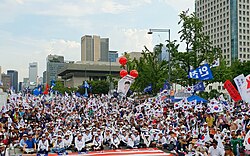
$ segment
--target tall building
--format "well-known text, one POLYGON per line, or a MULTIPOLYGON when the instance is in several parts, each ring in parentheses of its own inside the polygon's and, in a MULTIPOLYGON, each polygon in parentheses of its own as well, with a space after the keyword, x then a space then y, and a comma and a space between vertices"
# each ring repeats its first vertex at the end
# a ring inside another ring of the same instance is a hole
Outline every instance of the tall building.
POLYGON ((224 57, 229 65, 233 61, 239 59, 243 61, 247 61, 250 60, 250 17, 249 15, 250 11, 249 6, 250 8, 250 0, 196 0, 195 4, 195 8, 197 17, 203 21, 204 25, 203 32, 210 37, 210 41, 212 42, 213 46, 221 48, 223 57, 224 57))
POLYGON ((2 81, 2 77, 1 79, 2 70, 0 65, 0 84, 2 81))
POLYGON ((38 63, 36 62, 32 62, 34 63, 29 63, 29 78, 30 84, 35 84, 36 86, 38 75, 38 63))
POLYGON ((11 82, 11 76, 9 75, 7 75, 3 73, 4 74, 0 74, 2 75, 0 76, 2 80, 3 86, 2 85, 3 89, 4 91, 5 89, 5 91, 9 89, 10 89, 11 85, 10 86, 11 82))
POLYGON ((118 57, 118 51, 109 51, 109 55, 108 53, 109 57, 109 61, 112 62, 116 62, 116 61, 118 57))
POLYGON ((47 73, 45 70, 43 73, 43 84, 45 84, 46 83, 47 73))
POLYGON ((19 91, 18 90, 18 72, 15 70, 7 70, 7 75, 9 75, 11 80, 10 83, 11 88, 16 91, 15 92, 19 91))
POLYGON ((86 35, 81 38, 81 60, 82 62, 87 61, 99 61, 108 62, 109 42, 109 38, 100 38, 100 36, 92 35, 94 36, 86 35))
POLYGON ((51 84, 49 83, 53 80, 56 81, 58 72, 59 71, 65 66, 64 57, 65 56, 52 55, 48 55, 47 60, 46 79, 46 83, 51 84))

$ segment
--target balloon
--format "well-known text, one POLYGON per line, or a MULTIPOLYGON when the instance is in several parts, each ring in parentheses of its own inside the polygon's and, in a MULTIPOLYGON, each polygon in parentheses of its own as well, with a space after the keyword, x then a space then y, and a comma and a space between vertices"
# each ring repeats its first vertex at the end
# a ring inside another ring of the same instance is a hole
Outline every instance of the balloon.
POLYGON ((123 56, 121 58, 120 56, 119 62, 122 66, 126 65, 127 61, 127 58, 123 56))
POLYGON ((130 73, 131 76, 135 78, 139 77, 138 76, 138 74, 137 70, 131 70, 130 73))
POLYGON ((123 69, 123 70, 120 71, 120 75, 122 78, 128 74, 128 72, 127 71, 123 69))
POLYGON ((37 96, 41 93, 40 92, 38 89, 34 89, 33 92, 34 95, 37 96))

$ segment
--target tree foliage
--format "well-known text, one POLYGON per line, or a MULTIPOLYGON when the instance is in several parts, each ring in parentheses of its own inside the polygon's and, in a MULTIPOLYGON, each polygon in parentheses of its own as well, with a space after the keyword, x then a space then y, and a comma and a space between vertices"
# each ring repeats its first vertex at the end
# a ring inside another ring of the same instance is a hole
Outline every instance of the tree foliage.
POLYGON ((150 52, 145 46, 145 50, 142 51, 142 56, 139 60, 135 59, 131 60, 129 57, 125 55, 128 59, 127 67, 128 71, 134 69, 138 70, 139 75, 136 79, 131 88, 132 89, 136 91, 143 91, 145 87, 151 84, 153 89, 152 93, 155 94, 161 89, 165 81, 167 80, 168 76, 168 65, 167 61, 163 60, 164 61, 159 61, 159 56, 161 52, 161 49, 163 45, 158 45, 154 50, 154 52, 150 52))

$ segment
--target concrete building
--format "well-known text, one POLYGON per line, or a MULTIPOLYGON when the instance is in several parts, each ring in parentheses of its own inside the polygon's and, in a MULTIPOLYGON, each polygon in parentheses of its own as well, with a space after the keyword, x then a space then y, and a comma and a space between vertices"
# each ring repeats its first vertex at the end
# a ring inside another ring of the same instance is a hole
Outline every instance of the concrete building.
POLYGON ((43 84, 45 84, 46 83, 47 73, 45 70, 43 73, 43 84))
POLYGON ((11 79, 11 81, 10 85, 13 90, 15 90, 16 93, 18 90, 18 72, 15 70, 7 70, 7 75, 9 75, 11 79))
POLYGON ((52 55, 48 55, 47 60, 46 79, 46 83, 51 84, 49 83, 53 80, 56 81, 58 72, 60 70, 65 66, 64 57, 65 56, 52 55))
POLYGON ((116 61, 118 57, 118 51, 109 51, 109 61, 112 62, 116 62, 116 61))
POLYGON ((34 63, 29 63, 29 80, 31 85, 37 85, 38 71, 38 63, 36 62, 32 62, 34 63))
POLYGON ((0 65, 0 82, 2 82, 1 73, 2 75, 2 69, 0 65))
POLYGON ((23 78, 22 88, 25 89, 23 88, 28 88, 30 85, 29 78, 23 78))
POLYGON ((140 59, 141 56, 142 58, 142 52, 132 52, 128 53, 131 59, 133 60, 134 58, 138 60, 140 59))
POLYGON ((239 59, 243 61, 247 61, 250 60, 250 15, 249 17, 250 11, 250 0, 195 0, 195 9, 197 17, 203 21, 204 25, 203 32, 209 36, 213 46, 221 48, 223 56, 226 60, 229 65, 230 65, 232 61, 239 59))
POLYGON ((94 36, 88 35, 86 35, 81 38, 81 60, 82 62, 87 61, 99 61, 108 62, 109 42, 109 38, 100 38, 100 36, 92 35, 94 36))
POLYGON ((11 85, 11 76, 3 73, 2 75, 1 73, 1 77, 3 85, 2 87, 5 92, 7 90, 10 89, 11 85))
POLYGON ((85 61, 84 63, 80 62, 72 64, 69 63, 65 65, 65 67, 60 70, 58 75, 58 79, 62 79, 64 82, 65 87, 77 87, 81 85, 82 85, 84 80, 106 80, 108 74, 110 74, 114 76, 119 76, 119 73, 121 69, 120 66, 121 65, 117 63, 113 63, 111 64, 108 62, 97 62, 91 61, 87 62, 85 61))

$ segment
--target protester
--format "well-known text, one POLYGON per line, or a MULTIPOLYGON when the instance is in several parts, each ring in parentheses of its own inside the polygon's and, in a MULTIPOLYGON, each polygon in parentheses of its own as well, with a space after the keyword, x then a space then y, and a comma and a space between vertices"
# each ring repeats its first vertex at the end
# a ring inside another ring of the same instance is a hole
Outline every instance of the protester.
POLYGON ((146 97, 142 99, 132 98, 117 98, 106 95, 92 95, 88 98, 68 95, 34 96, 30 94, 15 94, 9 96, 7 105, 1 110, 0 117, 0 138, 1 147, 11 147, 18 143, 19 148, 26 153, 46 153, 50 152, 60 153, 75 152, 84 153, 90 150, 95 150, 127 148, 137 148, 156 147, 162 150, 182 155, 195 153, 199 155, 227 154, 234 153, 234 155, 250 150, 250 142, 248 142, 250 134, 250 119, 249 106, 246 104, 244 109, 241 108, 241 103, 229 102, 227 106, 223 105, 220 100, 212 99, 213 102, 192 104, 184 100, 177 103, 172 103, 161 94, 151 98, 146 97), (220 109, 213 109, 214 104, 222 107, 220 109))

